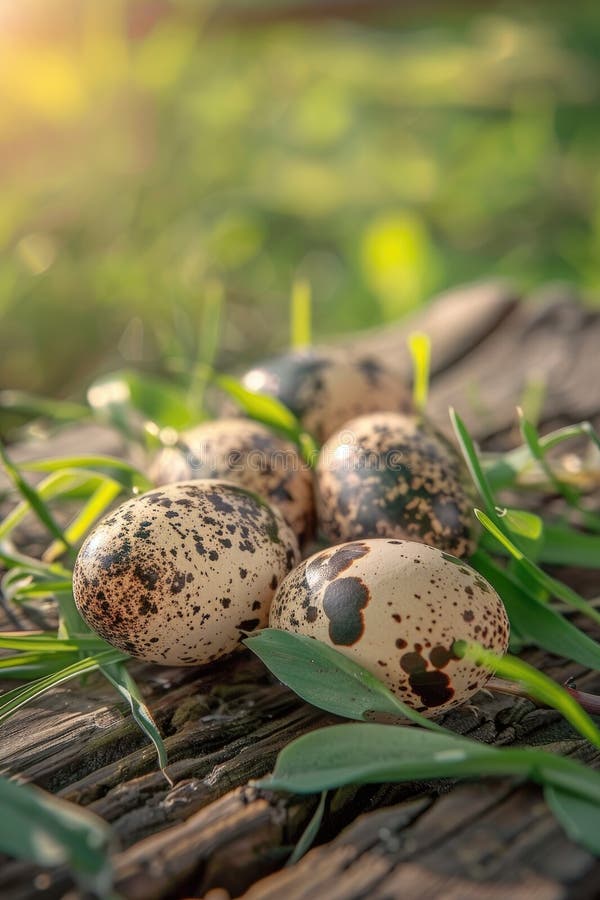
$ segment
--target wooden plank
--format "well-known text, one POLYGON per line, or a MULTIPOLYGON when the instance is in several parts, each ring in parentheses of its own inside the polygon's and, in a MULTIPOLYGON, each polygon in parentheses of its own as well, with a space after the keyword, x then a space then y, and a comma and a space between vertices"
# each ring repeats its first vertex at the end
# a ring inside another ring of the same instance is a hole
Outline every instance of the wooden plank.
MULTIPOLYGON (((315 807, 315 798, 286 798, 248 788, 248 782, 270 771, 278 750, 295 737, 334 719, 308 706, 271 679, 255 658, 241 654, 207 669, 170 669, 134 664, 133 671, 167 741, 173 789, 156 769, 155 756, 114 691, 98 677, 54 690, 10 719, 0 731, 0 767, 90 808, 111 822, 120 844, 115 861, 119 889, 124 897, 157 898, 197 896, 222 888, 232 896, 265 897, 424 897, 530 898, 593 897, 599 870, 590 854, 568 841, 545 807, 538 789, 505 780, 456 785, 447 782, 368 786, 338 796, 320 836, 321 845, 289 870, 280 868, 315 807)), ((359 354, 390 354, 408 372, 405 336, 417 327, 431 331, 435 361, 431 408, 440 416, 451 399, 482 440, 505 441, 510 433, 515 399, 530 379, 543 375, 548 385, 543 414, 546 421, 567 421, 600 413, 597 352, 600 318, 562 295, 541 297, 531 306, 520 305, 508 287, 493 284, 468 288, 438 299, 416 320, 351 339, 359 354), (475 382, 488 402, 483 415, 471 385, 475 382)), ((598 753, 575 735, 558 713, 534 708, 531 703, 481 692, 472 706, 455 711, 444 721, 457 732, 500 745, 516 742, 543 745, 599 765, 598 753)), ((0 896, 9 898, 62 897, 72 885, 65 871, 43 872, 25 864, 5 861, 0 870, 0 896)), ((44 456, 88 452, 123 453, 124 447, 112 432, 87 426, 65 429, 42 445, 44 456)), ((529 651, 528 660, 561 681, 574 674, 583 689, 600 691, 599 676, 538 651, 529 651)), ((591 597, 595 580, 571 570, 569 580, 591 597)), ((41 451, 36 443, 13 449, 16 459, 34 458, 41 451)))

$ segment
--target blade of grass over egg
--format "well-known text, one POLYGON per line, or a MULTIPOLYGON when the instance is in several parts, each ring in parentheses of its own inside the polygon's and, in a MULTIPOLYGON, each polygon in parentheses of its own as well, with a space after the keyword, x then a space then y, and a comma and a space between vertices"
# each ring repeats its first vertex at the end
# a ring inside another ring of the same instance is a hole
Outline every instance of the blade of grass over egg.
POLYGON ((306 279, 298 279, 293 283, 290 304, 290 345, 292 350, 302 350, 311 346, 311 339, 312 297, 310 282, 306 279))
POLYGON ((378 716, 411 721, 431 730, 444 731, 441 727, 404 704, 381 683, 376 677, 343 654, 325 644, 307 636, 276 629, 266 628, 245 639, 244 643, 254 652, 276 677, 306 701, 320 708, 337 715, 360 720, 373 720, 378 716))
POLYGON ((9 477, 23 498, 29 505, 40 521, 55 538, 64 542, 64 537, 61 529, 56 522, 54 518, 35 488, 28 484, 22 476, 18 468, 10 459, 1 441, 0 443, 0 458, 9 477))
POLYGON ((420 332, 415 332, 409 335, 408 343, 413 365, 413 401, 416 410, 421 413, 425 411, 427 403, 429 387, 431 344, 428 334, 420 332))
POLYGON ((501 657, 473 642, 458 641, 453 644, 453 651, 461 658, 467 658, 497 674, 512 681, 520 683, 533 698, 559 711, 580 734, 600 749, 600 731, 587 713, 564 688, 542 673, 519 658, 508 655, 501 657))
POLYGON ((538 646, 549 652, 577 662, 586 667, 595 670, 600 670, 600 645, 570 622, 550 606, 541 602, 533 595, 526 592, 521 584, 508 572, 495 563, 489 555, 479 548, 469 561, 494 587, 503 601, 511 624, 525 643, 538 646))
POLYGON ((250 418, 259 421, 284 435, 300 448, 306 462, 310 464, 314 463, 317 453, 317 447, 311 436, 303 430, 299 421, 289 409, 276 398, 248 390, 236 379, 227 375, 214 375, 214 383, 234 399, 250 418))
POLYGON ((99 897, 107 898, 114 896, 111 889, 112 875, 109 857, 111 834, 108 824, 87 810, 46 793, 35 787, 0 777, 0 806, 11 814, 0 817, 0 851, 41 866, 67 865, 69 869, 80 881, 81 885, 99 897))
POLYGON ((120 661, 112 663, 103 663, 100 668, 103 674, 124 698, 129 704, 133 718, 142 730, 154 745, 157 753, 160 769, 164 772, 168 762, 166 749, 161 735, 148 707, 145 703, 138 686, 128 671, 124 662, 120 661))
POLYGON ((475 509, 475 515, 482 524, 510 554, 520 565, 527 574, 552 595, 561 599, 565 602, 586 615, 595 622, 600 623, 600 612, 597 610, 582 597, 565 584, 550 576, 527 558, 523 553, 495 524, 482 510, 475 509))

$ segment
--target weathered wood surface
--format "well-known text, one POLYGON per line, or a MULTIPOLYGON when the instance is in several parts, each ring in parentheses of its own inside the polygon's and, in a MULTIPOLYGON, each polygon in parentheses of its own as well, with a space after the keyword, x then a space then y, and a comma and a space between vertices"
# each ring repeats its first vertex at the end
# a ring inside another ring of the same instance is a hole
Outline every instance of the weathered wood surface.
MULTIPOLYGON (((114 850, 118 891, 127 898, 211 897, 286 898, 453 898, 591 898, 599 895, 600 865, 586 852, 568 840, 545 807, 539 789, 505 779, 472 784, 424 783, 365 787, 336 796, 314 850, 293 867, 281 868, 315 807, 315 798, 289 798, 258 792, 247 783, 269 771, 279 750, 294 737, 335 719, 305 704, 270 678, 256 659, 242 655, 207 669, 164 669, 136 664, 133 669, 166 739, 174 788, 155 769, 155 755, 109 686, 97 676, 83 687, 72 685, 58 688, 5 723, 0 731, 0 768, 89 807, 112 824, 119 845, 114 850)), ((563 292, 543 294, 524 305, 503 285, 479 285, 444 297, 412 322, 353 338, 352 344, 406 367, 405 334, 418 327, 432 334, 434 361, 432 410, 439 421, 446 420, 448 402, 455 404, 482 443, 502 445, 514 438, 514 407, 529 383, 547 381, 542 420, 553 425, 600 414, 600 315, 586 310, 563 292)), ((600 756, 552 711, 536 709, 527 701, 481 693, 473 706, 447 715, 445 724, 475 738, 499 744, 515 742, 542 745, 598 765, 600 756)), ((7 859, 0 869, 1 898, 61 897, 74 889, 65 871, 43 871, 7 859)), ((106 429, 65 430, 43 446, 43 454, 81 451, 124 452, 118 439, 106 429)), ((600 676, 537 651, 528 651, 529 660, 560 681, 574 674, 582 689, 600 691, 600 676)), ((572 571, 568 579, 591 597, 595 580, 572 571)), ((40 454, 39 444, 14 448, 22 460, 40 454)))

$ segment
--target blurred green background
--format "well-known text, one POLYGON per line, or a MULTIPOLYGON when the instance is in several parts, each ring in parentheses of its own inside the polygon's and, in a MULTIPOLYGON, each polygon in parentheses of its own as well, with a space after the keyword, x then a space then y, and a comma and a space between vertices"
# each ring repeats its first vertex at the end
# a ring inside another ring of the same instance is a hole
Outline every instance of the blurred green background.
POLYGON ((220 281, 226 301, 220 360, 226 367, 280 348, 287 340, 289 295, 294 278, 308 277, 314 293, 314 334, 319 337, 393 320, 444 287, 491 275, 511 276, 524 290, 556 278, 574 281, 592 300, 600 285, 600 16, 598 3, 416 4, 322 0, 207 3, 110 0, 0 0, 0 385, 60 396, 79 396, 91 377, 114 366, 134 365, 161 370, 171 358, 192 359, 198 347, 205 299, 220 281))

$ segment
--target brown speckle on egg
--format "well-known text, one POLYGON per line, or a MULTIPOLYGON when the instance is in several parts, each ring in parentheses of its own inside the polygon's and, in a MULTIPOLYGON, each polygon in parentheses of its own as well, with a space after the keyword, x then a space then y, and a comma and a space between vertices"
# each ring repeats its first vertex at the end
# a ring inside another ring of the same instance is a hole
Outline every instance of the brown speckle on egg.
POLYGON ((269 623, 272 627, 304 634, 333 646, 379 677, 408 705, 429 715, 437 715, 463 702, 485 684, 490 675, 489 671, 455 655, 453 647, 456 640, 477 641, 490 650, 502 654, 508 647, 509 623, 502 602, 493 589, 475 570, 463 563, 459 566, 438 549, 419 543, 398 540, 371 539, 345 544, 319 552, 303 562, 287 576, 277 591, 272 603, 269 623), (347 561, 343 567, 338 566, 341 559, 347 561))
POLYGON ((459 556, 469 555, 474 547, 473 493, 465 466, 454 447, 430 425, 414 416, 395 413, 376 413, 349 421, 323 446, 316 469, 318 522, 321 531, 332 542, 381 537, 421 541, 459 556))
POLYGON ((99 523, 81 547, 74 570, 74 597, 79 610, 88 624, 109 643, 135 657, 165 665, 194 665, 208 662, 236 650, 243 633, 265 625, 275 587, 300 559, 296 538, 279 511, 248 490, 229 483, 201 480, 171 484, 127 501, 99 523))

